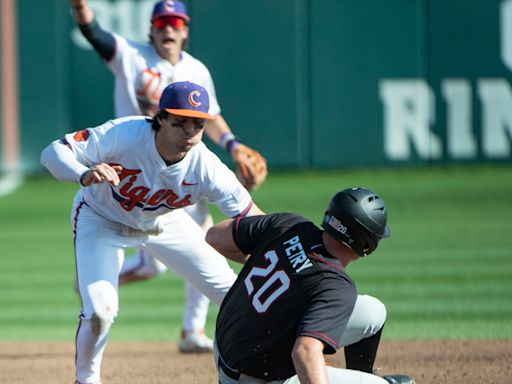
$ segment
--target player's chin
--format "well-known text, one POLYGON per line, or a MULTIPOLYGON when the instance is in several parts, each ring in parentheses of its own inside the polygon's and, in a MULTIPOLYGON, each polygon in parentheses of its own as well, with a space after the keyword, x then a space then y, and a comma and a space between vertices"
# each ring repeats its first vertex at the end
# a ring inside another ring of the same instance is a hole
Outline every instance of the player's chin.
POLYGON ((160 50, 168 54, 172 53, 175 49, 176 51, 176 44, 174 43, 162 43, 160 46, 160 50))
POLYGON ((188 151, 194 147, 198 142, 199 141, 193 140, 187 140, 183 145, 182 147, 183 151, 188 151))

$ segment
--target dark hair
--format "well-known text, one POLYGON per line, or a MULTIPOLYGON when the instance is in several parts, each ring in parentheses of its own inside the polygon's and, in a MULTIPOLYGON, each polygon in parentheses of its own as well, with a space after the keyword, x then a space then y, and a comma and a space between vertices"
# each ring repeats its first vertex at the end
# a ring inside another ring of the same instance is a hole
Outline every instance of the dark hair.
POLYGON ((159 110, 152 119, 152 129, 156 131, 158 131, 159 130, 161 126, 159 122, 158 123, 158 119, 164 120, 168 119, 167 118, 170 114, 165 110, 159 110))

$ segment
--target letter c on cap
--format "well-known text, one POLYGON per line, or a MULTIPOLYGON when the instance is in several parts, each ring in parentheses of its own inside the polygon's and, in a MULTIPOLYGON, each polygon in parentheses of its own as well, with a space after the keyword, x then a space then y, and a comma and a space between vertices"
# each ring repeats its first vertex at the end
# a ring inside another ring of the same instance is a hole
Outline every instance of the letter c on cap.
POLYGON ((194 107, 199 107, 201 104, 202 103, 195 100, 194 101, 194 97, 197 96, 197 97, 201 95, 199 91, 195 90, 189 94, 188 100, 190 105, 194 107))

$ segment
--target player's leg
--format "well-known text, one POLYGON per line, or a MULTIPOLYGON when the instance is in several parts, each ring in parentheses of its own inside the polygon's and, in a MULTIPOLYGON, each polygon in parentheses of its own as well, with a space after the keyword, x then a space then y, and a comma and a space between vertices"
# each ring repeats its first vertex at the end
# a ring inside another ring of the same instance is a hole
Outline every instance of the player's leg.
POLYGON ((119 276, 119 284, 121 285, 133 282, 149 279, 166 271, 167 269, 164 264, 141 250, 137 250, 134 256, 126 257, 123 263, 119 276))
MULTIPOLYGON (((187 281, 185 281, 185 304, 183 316, 183 325, 182 332, 179 344, 179 351, 185 353, 189 352, 202 353, 208 353, 213 351, 213 340, 208 337, 205 332, 205 328, 209 305, 209 300, 201 291, 187 281)), ((184 208, 189 215, 202 229, 205 233, 213 224, 213 220, 208 208, 206 200, 203 200, 195 204, 184 208)))
MULTIPOLYGON (((204 332, 209 305, 209 299, 204 295, 194 286, 185 281, 185 306, 183 316, 183 324, 180 338, 179 347, 180 352, 187 353, 208 353, 212 352, 213 346, 213 340, 208 337, 204 332)), ((142 250, 137 250, 135 255, 125 258, 119 277, 119 285, 150 279, 166 271, 167 267, 160 261, 142 250)))
POLYGON ((328 366, 327 369, 328 378, 330 383, 362 384, 390 384, 386 380, 376 375, 356 370, 336 368, 328 366))
MULTIPOLYGON (((329 383, 358 384, 389 384, 389 382, 378 376, 371 374, 355 370, 331 367, 332 366, 327 366, 327 374, 329 383)), ((299 377, 296 375, 284 381, 273 381, 269 382, 259 381, 239 381, 240 384, 253 384, 260 383, 272 384, 276 383, 283 384, 300 384, 299 377)))
POLYGON ((363 384, 415 384, 415 380, 411 376, 399 374, 397 375, 386 375, 382 377, 370 373, 362 372, 357 370, 337 368, 328 366, 327 371, 329 383, 363 384))
POLYGON ((162 220, 163 232, 157 236, 151 236, 143 247, 147 252, 160 259, 169 268, 184 278, 195 286, 212 301, 219 305, 229 289, 236 279, 236 275, 223 256, 206 243, 203 230, 183 211, 178 210, 167 216, 162 220))
POLYGON ((209 304, 209 299, 191 283, 185 280, 185 304, 183 316, 183 324, 181 337, 178 346, 181 353, 209 353, 213 351, 213 340, 208 337, 205 332, 205 328, 209 304))
POLYGON ((76 379, 83 384, 90 383, 99 384, 102 355, 107 342, 108 331, 118 311, 118 298, 117 293, 118 275, 123 256, 123 250, 115 246, 110 237, 117 234, 108 222, 91 211, 87 205, 79 203, 75 206, 72 225, 75 235, 75 250, 77 281, 82 304, 82 308, 76 336, 76 379))
POLYGON ((385 306, 380 300, 368 295, 358 295, 354 309, 348 322, 347 327, 342 336, 341 345, 345 347, 346 368, 372 373, 379 343, 382 331, 387 315, 385 306))
MULTIPOLYGON (((191 285, 186 282, 185 299, 185 303, 182 332, 180 339, 179 348, 180 352, 193 352, 197 353, 212 352, 213 346, 213 341, 207 337, 204 331, 209 305, 209 300, 195 286, 191 285)), ((137 250, 135 255, 126 258, 124 262, 120 273, 119 280, 120 285, 148 279, 166 271, 167 267, 157 259, 151 256, 142 250, 137 250)), ((213 225, 213 221, 208 209, 207 202, 204 200, 196 204, 185 208, 185 210, 201 227, 205 231, 213 225)))
MULTIPOLYGON (((330 367, 326 367, 329 383, 358 384, 390 384, 387 380, 375 375, 359 371, 354 370, 330 367)), ((297 384, 301 384, 299 379, 296 375, 288 379, 284 380, 267 381, 246 375, 241 375, 237 381, 225 374, 221 367, 217 366, 218 374, 218 380, 220 384, 297 384)))

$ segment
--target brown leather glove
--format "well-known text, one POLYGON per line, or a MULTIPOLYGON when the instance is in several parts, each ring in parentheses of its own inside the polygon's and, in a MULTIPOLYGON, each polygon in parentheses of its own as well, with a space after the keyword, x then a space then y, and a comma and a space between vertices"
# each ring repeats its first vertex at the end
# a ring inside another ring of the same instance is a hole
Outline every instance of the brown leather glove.
POLYGON ((232 157, 236 165, 236 174, 238 178, 247 190, 252 191, 260 187, 267 177, 267 163, 265 158, 258 152, 250 148, 243 144, 238 144, 231 152, 232 157))

